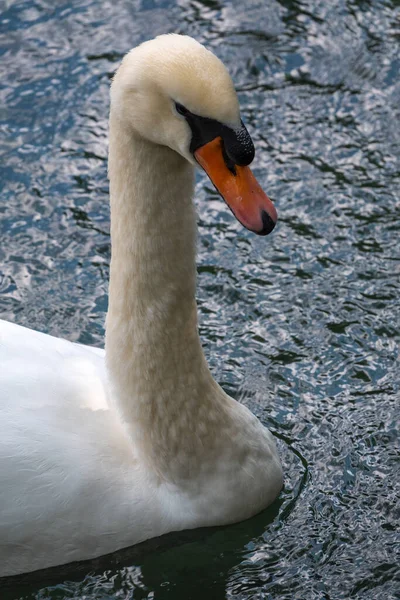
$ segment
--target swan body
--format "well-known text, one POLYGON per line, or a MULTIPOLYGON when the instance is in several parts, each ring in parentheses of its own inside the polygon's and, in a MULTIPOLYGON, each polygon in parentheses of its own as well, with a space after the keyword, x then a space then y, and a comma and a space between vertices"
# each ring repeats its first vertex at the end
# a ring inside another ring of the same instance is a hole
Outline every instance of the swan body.
POLYGON ((195 163, 202 165, 244 225, 265 234, 277 214, 255 184, 248 168, 249 147, 232 82, 222 63, 202 46, 187 36, 165 35, 139 46, 126 56, 113 81, 111 92, 109 165, 112 251, 105 351, 76 344, 0 320, 0 416, 2 427, 0 443, 0 577, 96 557, 171 531, 236 522, 254 515, 272 502, 282 487, 282 471, 272 436, 246 408, 227 396, 210 375, 198 335, 195 295, 195 213, 192 201, 195 163), (232 178, 260 204, 259 209, 243 208, 245 199, 232 192, 232 178))

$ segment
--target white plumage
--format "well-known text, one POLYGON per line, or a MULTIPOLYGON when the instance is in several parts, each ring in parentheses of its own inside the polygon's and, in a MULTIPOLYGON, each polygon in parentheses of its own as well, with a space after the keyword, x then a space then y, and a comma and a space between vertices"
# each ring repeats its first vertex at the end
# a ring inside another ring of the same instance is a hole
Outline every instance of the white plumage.
POLYGON ((195 301, 195 213, 192 201, 194 161, 189 149, 191 131, 185 121, 177 115, 172 101, 179 101, 195 113, 235 126, 241 124, 234 86, 221 62, 192 38, 169 34, 137 47, 126 56, 114 80, 111 93, 109 174, 110 178, 112 254, 105 351, 75 344, 1 321, 0 325, 0 577, 95 557, 174 530, 235 522, 254 515, 273 501, 282 487, 282 471, 272 436, 247 409, 228 397, 213 379, 206 364, 197 330, 197 311, 195 301))

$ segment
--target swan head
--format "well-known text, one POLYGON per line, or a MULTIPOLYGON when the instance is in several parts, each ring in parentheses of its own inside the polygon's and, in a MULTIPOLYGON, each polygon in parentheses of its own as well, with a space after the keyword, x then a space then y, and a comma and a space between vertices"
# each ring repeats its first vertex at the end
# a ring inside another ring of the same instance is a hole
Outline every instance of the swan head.
POLYGON ((190 162, 203 168, 236 217, 245 227, 261 235, 269 234, 275 226, 277 214, 273 204, 263 191, 248 166, 254 158, 254 147, 250 136, 241 120, 238 100, 232 81, 226 68, 216 56, 191 37, 174 34, 166 34, 146 42, 131 50, 124 58, 113 80, 111 88, 111 109, 113 114, 140 136, 156 144, 169 147, 190 162))

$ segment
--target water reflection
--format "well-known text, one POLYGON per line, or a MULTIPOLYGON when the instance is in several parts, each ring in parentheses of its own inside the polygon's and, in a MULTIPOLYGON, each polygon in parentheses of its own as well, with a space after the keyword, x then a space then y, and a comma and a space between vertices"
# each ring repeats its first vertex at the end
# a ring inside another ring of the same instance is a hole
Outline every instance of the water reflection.
POLYGON ((171 534, 118 553, 79 565, 50 569, 46 572, 5 580, 2 599, 7 600, 16 597, 31 597, 37 594, 57 592, 60 588, 58 584, 61 578, 67 582, 63 590, 68 591, 69 597, 101 598, 123 591, 130 597, 135 597, 161 600, 174 594, 182 598, 189 593, 192 600, 203 598, 205 593, 212 592, 214 598, 224 598, 231 574, 239 564, 254 564, 253 549, 263 541, 263 535, 266 527, 275 522, 280 508, 284 504, 283 514, 290 510, 291 494, 286 493, 286 500, 280 499, 266 511, 250 521, 225 528, 218 528, 171 534))

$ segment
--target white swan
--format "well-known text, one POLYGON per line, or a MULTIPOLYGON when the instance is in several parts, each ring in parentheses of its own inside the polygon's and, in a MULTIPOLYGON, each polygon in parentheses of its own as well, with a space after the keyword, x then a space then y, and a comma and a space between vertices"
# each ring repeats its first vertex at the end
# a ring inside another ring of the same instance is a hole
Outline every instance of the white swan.
POLYGON ((195 295, 195 213, 192 201, 195 163, 201 164, 242 224, 263 235, 273 228, 277 213, 246 166, 253 158, 253 144, 240 119, 237 97, 225 67, 211 52, 189 37, 170 34, 142 44, 125 57, 113 81, 111 92, 109 172, 111 201, 112 254, 105 352, 59 339, 2 321, 0 328, 0 576, 10 575, 99 556, 173 530, 237 522, 257 513, 273 501, 282 487, 282 471, 272 436, 246 408, 227 396, 212 378, 198 337, 195 295))

